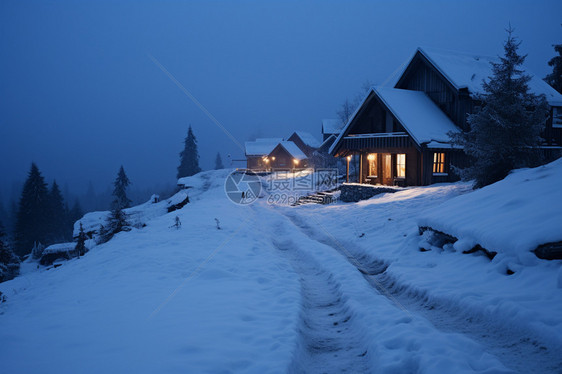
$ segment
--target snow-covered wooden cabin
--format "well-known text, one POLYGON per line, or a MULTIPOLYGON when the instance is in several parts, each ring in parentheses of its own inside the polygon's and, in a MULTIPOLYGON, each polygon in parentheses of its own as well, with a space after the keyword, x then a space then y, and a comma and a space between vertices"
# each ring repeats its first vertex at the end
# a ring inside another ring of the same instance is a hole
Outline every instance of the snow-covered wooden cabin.
MULTIPOLYGON (((388 185, 421 185, 458 180, 450 165, 464 167, 467 161, 462 150, 451 145, 448 133, 452 131, 462 131, 467 129, 467 115, 473 111, 476 104, 474 95, 482 92, 482 81, 492 75, 490 62, 495 58, 434 49, 418 48, 393 87, 372 87, 330 148, 330 154, 340 157, 357 157, 359 162, 358 182, 363 183, 378 183, 388 185)), ((546 156, 552 150, 562 149, 562 96, 538 77, 534 76, 529 83, 530 90, 536 94, 544 94, 551 108, 551 114, 543 136, 545 140, 544 148, 546 156)))
POLYGON ((245 154, 247 162, 247 169, 256 170, 264 170, 270 167, 267 165, 266 158, 271 152, 279 143, 284 140, 281 138, 259 138, 254 141, 249 141, 245 142, 245 154))
POLYGON ((286 170, 297 168, 304 168, 308 166, 308 156, 292 141, 283 141, 278 143, 272 151, 268 155, 266 161, 271 169, 286 170))

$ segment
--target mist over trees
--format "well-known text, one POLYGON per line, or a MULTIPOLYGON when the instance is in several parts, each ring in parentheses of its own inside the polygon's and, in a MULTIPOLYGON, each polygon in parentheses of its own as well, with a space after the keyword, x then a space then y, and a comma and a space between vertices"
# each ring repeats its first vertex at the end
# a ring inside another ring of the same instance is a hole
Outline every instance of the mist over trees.
POLYGON ((492 63, 493 75, 483 85, 484 93, 478 96, 478 100, 482 102, 482 106, 467 118, 471 131, 451 134, 453 141, 463 147, 466 154, 474 158, 473 165, 461 171, 461 176, 466 179, 476 179, 475 188, 479 188, 503 179, 512 169, 537 165, 539 154, 537 148, 542 141, 540 135, 544 128, 548 112, 548 105, 544 96, 537 96, 529 92, 528 83, 532 78, 521 69, 526 57, 518 54, 518 49, 521 43, 513 35, 513 29, 510 28, 504 46, 504 55, 498 63, 492 63))
POLYGON ((199 166, 199 157, 196 138, 192 131, 192 127, 189 125, 188 133, 185 139, 184 144, 184 148, 182 152, 180 152, 180 164, 178 167, 177 177, 178 179, 183 177, 195 175, 201 171, 201 169, 199 166))

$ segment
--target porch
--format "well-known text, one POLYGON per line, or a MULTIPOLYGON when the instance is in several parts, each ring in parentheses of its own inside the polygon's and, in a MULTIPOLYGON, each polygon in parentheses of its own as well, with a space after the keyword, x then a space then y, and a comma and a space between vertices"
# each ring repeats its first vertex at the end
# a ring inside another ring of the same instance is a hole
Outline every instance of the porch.
POLYGON ((393 132, 391 133, 357 134, 349 135, 342 139, 340 156, 346 156, 346 181, 363 184, 393 186, 403 186, 419 184, 418 179, 417 167, 419 160, 419 153, 409 135, 404 132, 393 132))

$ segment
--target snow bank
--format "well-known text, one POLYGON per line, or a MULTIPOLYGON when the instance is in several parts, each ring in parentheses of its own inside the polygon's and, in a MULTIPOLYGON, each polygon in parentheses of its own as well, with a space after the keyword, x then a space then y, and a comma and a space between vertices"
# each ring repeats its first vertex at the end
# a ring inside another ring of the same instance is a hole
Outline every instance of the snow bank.
POLYGON ((435 207, 428 209, 418 220, 418 225, 422 227, 426 226, 456 237, 464 242, 478 244, 488 250, 514 258, 521 264, 532 264, 538 261, 535 255, 530 252, 540 245, 562 240, 562 203, 560 186, 562 186, 562 158, 546 165, 531 169, 516 170, 501 181, 470 193, 457 197, 435 207))

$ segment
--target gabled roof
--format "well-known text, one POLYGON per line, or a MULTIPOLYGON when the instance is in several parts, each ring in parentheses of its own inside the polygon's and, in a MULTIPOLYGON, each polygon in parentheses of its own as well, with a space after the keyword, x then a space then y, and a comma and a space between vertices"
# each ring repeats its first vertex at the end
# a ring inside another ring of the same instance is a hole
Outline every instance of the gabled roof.
POLYGON ((284 140, 281 138, 259 138, 254 141, 249 141, 245 142, 245 152, 246 156, 261 156, 268 155, 276 146, 278 144, 284 140))
POLYGON ((322 134, 339 134, 342 129, 344 125, 340 119, 323 119, 322 122, 322 134))
POLYGON ((321 144, 314 136, 309 133, 301 131, 296 131, 292 134, 296 134, 303 142, 306 145, 313 148, 318 148, 321 144))
MULTIPOLYGON (((472 94, 484 93, 482 85, 484 80, 488 81, 493 74, 491 62, 500 62, 498 57, 470 54, 442 49, 421 47, 416 50, 425 57, 457 90, 465 88, 472 94)), ((532 77, 528 84, 530 91, 537 95, 544 94, 549 104, 553 106, 562 105, 562 95, 541 79, 524 67, 526 73, 532 77)), ((413 57, 408 65, 415 59, 413 57)), ((403 73, 398 80, 402 79, 403 73)))
POLYGON ((273 148, 269 154, 270 154, 279 146, 285 149, 294 159, 301 160, 306 159, 307 157, 294 142, 290 141, 283 141, 281 142, 280 142, 273 148))
POLYGON ((359 107, 350 119, 330 149, 331 154, 336 146, 348 132, 361 107, 375 95, 382 102, 409 134, 415 142, 419 145, 425 144, 431 147, 450 147, 450 139, 447 132, 458 132, 459 130, 454 124, 428 96, 424 92, 391 88, 379 87, 372 87, 367 95, 359 107))

